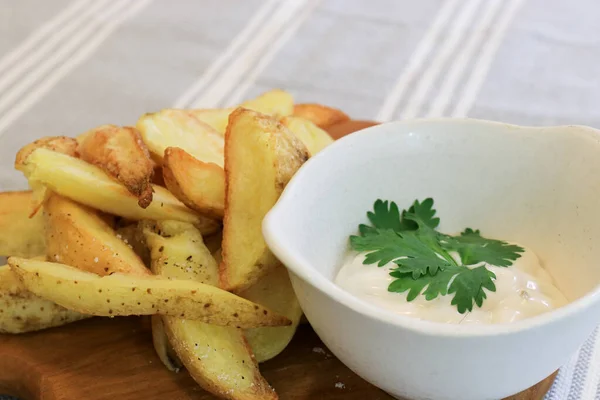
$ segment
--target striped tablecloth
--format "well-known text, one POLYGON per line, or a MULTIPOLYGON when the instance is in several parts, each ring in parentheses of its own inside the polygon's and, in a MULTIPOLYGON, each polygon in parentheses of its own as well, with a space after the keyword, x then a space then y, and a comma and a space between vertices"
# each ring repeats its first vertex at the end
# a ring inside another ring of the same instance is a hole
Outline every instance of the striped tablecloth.
MULTIPOLYGON (((467 116, 533 125, 582 124, 600 127, 600 3, 596 0, 370 0, 52 0, 0 0, 0 190, 25 188, 23 177, 11 168, 17 148, 42 135, 74 135, 103 123, 132 124, 143 113, 169 107, 210 107, 231 105, 275 86, 289 90, 300 101, 316 101, 341 108, 355 118, 386 120, 427 116, 467 116)), ((600 400, 600 344, 597 331, 562 370, 547 400, 600 400)))

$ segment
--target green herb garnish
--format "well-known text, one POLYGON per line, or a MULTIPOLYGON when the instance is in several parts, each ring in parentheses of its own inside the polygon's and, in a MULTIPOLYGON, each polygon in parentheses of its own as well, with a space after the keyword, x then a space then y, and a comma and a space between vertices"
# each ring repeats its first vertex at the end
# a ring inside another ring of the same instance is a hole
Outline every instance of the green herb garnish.
POLYGON ((458 236, 450 236, 437 231, 440 219, 435 217, 434 200, 429 198, 421 202, 417 201, 407 210, 400 211, 396 203, 379 200, 375 202, 373 210, 367 213, 371 225, 359 225, 359 235, 350 237, 351 246, 354 250, 367 253, 364 261, 365 265, 375 264, 380 267, 392 262, 398 265, 389 274, 396 279, 388 286, 388 292, 408 292, 406 300, 411 301, 420 295, 425 296, 426 300, 432 300, 441 295, 454 294, 451 303, 462 314, 473 309, 473 303, 480 307, 487 296, 484 288, 492 292, 496 290, 494 273, 486 268, 484 263, 502 267, 509 267, 525 249, 505 242, 482 237, 479 231, 468 228, 458 236), (458 262, 449 252, 457 252, 461 258, 458 262))

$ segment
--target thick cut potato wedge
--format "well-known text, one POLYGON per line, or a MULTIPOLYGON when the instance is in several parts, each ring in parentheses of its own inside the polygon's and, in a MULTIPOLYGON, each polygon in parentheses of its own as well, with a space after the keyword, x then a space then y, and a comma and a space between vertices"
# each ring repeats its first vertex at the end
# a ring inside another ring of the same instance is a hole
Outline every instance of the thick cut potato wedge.
POLYGON ((294 100, 291 94, 285 91, 279 89, 275 89, 264 93, 254 99, 243 102, 239 107, 259 112, 273 117, 277 119, 293 114, 294 108, 294 100))
POLYGON ((263 362, 273 358, 283 351, 293 338, 303 313, 292 287, 287 270, 284 266, 280 265, 270 272, 257 283, 241 294, 242 297, 267 307, 289 318, 292 322, 291 326, 272 328, 258 328, 246 330, 246 337, 253 351, 258 362, 263 362))
POLYGON ((222 135, 224 135, 228 124, 229 116, 236 108, 225 108, 223 109, 195 109, 189 110, 190 113, 203 122, 207 124, 213 128, 222 135))
POLYGON ((163 177, 167 188, 181 201, 190 208, 209 217, 222 219, 224 212, 225 188, 225 174, 223 168, 215 164, 200 161, 181 149, 174 147, 168 147, 165 152, 163 171, 163 177))
POLYGON ((114 180, 99 168, 79 159, 45 149, 36 149, 27 159, 24 172, 30 183, 43 184, 55 192, 92 208, 133 220, 149 219, 156 220, 170 219, 194 223, 204 233, 210 233, 218 230, 219 224, 213 220, 198 215, 179 201, 167 190, 159 186, 153 186, 154 192, 154 201, 145 209, 140 208, 137 203, 137 198, 130 193, 124 186, 114 180))
POLYGON ((222 250, 223 256, 220 273, 222 286, 228 290, 240 292, 248 288, 279 263, 268 249, 262 235, 261 226, 264 217, 278 199, 285 186, 295 172, 309 157, 308 150, 296 136, 275 119, 253 111, 240 108, 231 115, 226 135, 226 196, 222 250))
POLYGON ((152 189, 151 182, 154 171, 154 164, 150 157, 148 149, 142 139, 141 135, 137 129, 130 127, 119 127, 112 125, 104 125, 84 133, 79 141, 78 151, 81 159, 99 167, 109 175, 121 182, 130 192, 138 198, 138 203, 142 208, 146 208, 152 200, 152 189))
POLYGON ((145 237, 139 228, 137 222, 126 224, 127 225, 118 226, 115 230, 117 237, 125 242, 125 244, 129 245, 141 260, 147 268, 150 268, 150 253, 145 241, 145 237))
MULTIPOLYGON (((76 158, 78 155, 77 149, 78 143, 76 139, 64 136, 57 136, 55 137, 45 137, 28 144, 19 150, 16 156, 14 168, 25 173, 26 171, 25 163, 30 154, 38 148, 42 148, 69 155, 76 158)), ((29 183, 33 193, 30 205, 31 209, 30 216, 35 215, 40 209, 48 194, 46 186, 37 182, 33 181, 29 183)))
POLYGON ((175 279, 171 280, 155 276, 131 276, 118 273, 103 277, 63 264, 9 257, 8 263, 30 292, 72 310, 91 315, 102 316, 151 315, 158 314, 198 320, 211 324, 247 328, 265 326, 284 326, 292 323, 288 319, 265 308, 235 295, 212 286, 186 280, 175 279))
MULTIPOLYGON (((246 101, 240 105, 241 107, 279 118, 291 115, 294 109, 293 97, 287 92, 280 90, 272 90, 261 95, 254 99, 246 101)), ((200 120, 206 123, 212 127, 217 131, 224 135, 227 127, 230 114, 236 109, 234 108, 228 108, 224 109, 198 109, 189 111, 200 120)))
POLYGON ((50 301, 41 298, 29 292, 13 272, 8 265, 0 266, 0 333, 10 333, 14 334, 30 332, 63 325, 86 318, 88 318, 88 316, 64 308, 50 301))
POLYGON ((44 214, 46 218, 45 230, 47 247, 46 252, 48 259, 72 266, 102 276, 114 273, 121 273, 131 275, 150 275, 150 272, 131 247, 118 237, 115 231, 98 215, 96 211, 57 194, 51 194, 44 206, 44 214))
POLYGON ((310 121, 306 119, 298 117, 284 117, 281 122, 303 142, 309 151, 311 156, 313 156, 334 141, 329 134, 310 121))
POLYGON ((214 163, 220 166, 224 164, 223 156, 224 148, 223 136, 209 125, 196 118, 193 113, 187 110, 171 109, 166 109, 156 113, 143 115, 138 121, 136 125, 156 162, 162 166, 165 150, 169 147, 180 147, 199 160, 209 163, 214 163))
POLYGON ((340 110, 318 104, 298 104, 294 106, 293 115, 299 117, 309 120, 319 127, 324 129, 335 124, 351 120, 349 116, 340 110))
POLYGON ((78 157, 78 141, 74 138, 63 136, 57 136, 55 137, 44 137, 26 145, 18 151, 15 161, 15 170, 23 171, 25 167, 26 161, 30 154, 34 152, 37 148, 42 148, 68 155, 74 157, 78 157))
MULTIPOLYGON (((151 324, 153 345, 159 358, 165 367, 170 371, 175 372, 179 372, 179 371, 183 365, 170 343, 164 326, 163 319, 160 315, 153 315, 151 318, 151 324)), ((234 327, 229 329, 235 329, 234 327)))
MULTIPOLYGON (((164 317, 164 324, 171 343, 185 366, 198 384, 211 393, 231 399, 275 399, 278 397, 259 372, 258 366, 246 341, 242 330, 230 327, 217 326, 176 317, 164 317)), ((146 223, 144 230, 148 244, 151 249, 153 272, 169 278, 193 280, 217 286, 219 280, 218 265, 203 242, 202 236, 192 225, 178 222, 163 221, 155 224, 146 223)))
POLYGON ((34 257, 45 253, 44 234, 44 224, 41 212, 29 219, 30 208, 32 197, 32 191, 20 191, 18 192, 4 192, 0 193, 0 256, 7 256, 34 257))

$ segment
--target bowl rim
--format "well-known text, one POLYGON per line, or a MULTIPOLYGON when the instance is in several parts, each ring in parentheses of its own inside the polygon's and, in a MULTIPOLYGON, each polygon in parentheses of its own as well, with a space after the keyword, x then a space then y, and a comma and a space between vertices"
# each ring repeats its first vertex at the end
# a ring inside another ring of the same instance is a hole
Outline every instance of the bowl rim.
POLYGON ((583 139, 592 140, 600 146, 600 130, 591 127, 578 125, 538 126, 523 126, 495 121, 467 118, 422 118, 402 121, 392 121, 369 127, 339 139, 306 162, 291 179, 277 202, 264 218, 262 226, 263 235, 269 248, 288 270, 309 285, 339 304, 365 317, 425 335, 456 337, 485 337, 512 334, 542 327, 563 320, 588 309, 600 301, 600 283, 586 294, 564 306, 536 316, 509 323, 478 325, 465 325, 435 322, 397 314, 363 300, 351 294, 320 273, 315 273, 309 262, 300 254, 295 254, 288 249, 278 232, 277 221, 285 206, 291 199, 289 187, 302 180, 309 166, 340 148, 347 147, 355 141, 360 141, 363 136, 370 135, 375 131, 388 130, 392 127, 428 124, 444 124, 457 125, 474 124, 482 127, 499 126, 513 130, 525 130, 538 133, 548 130, 560 130, 569 135, 580 135, 583 139))

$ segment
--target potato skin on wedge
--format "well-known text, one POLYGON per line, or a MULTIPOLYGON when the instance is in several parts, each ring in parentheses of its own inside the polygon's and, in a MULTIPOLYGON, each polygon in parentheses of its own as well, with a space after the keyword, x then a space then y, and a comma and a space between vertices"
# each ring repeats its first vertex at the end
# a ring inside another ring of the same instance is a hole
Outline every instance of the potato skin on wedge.
POLYGON ((39 148, 42 148, 64 154, 74 157, 78 157, 78 141, 74 138, 63 136, 55 136, 53 137, 44 137, 26 145, 19 150, 15 159, 15 169, 22 171, 27 159, 32 152, 39 148))
MULTIPOLYGON (((15 169, 21 171, 27 176, 27 169, 26 162, 31 153, 38 149, 46 149, 55 152, 68 155, 74 158, 78 156, 77 147, 78 149, 78 143, 76 139, 64 136, 56 136, 54 137, 44 137, 26 145, 19 150, 16 156, 14 165, 15 169)), ((40 209, 47 196, 48 192, 46 186, 39 182, 30 180, 29 184, 33 192, 33 194, 30 205, 30 216, 34 216, 40 209)))
POLYGON ((246 328, 264 326, 277 326, 290 324, 289 320, 263 307, 217 288, 188 280, 171 280, 155 276, 131 276, 118 273, 103 277, 63 264, 9 257, 8 263, 27 289, 38 296, 52 301, 66 308, 86 314, 101 316, 149 315, 160 314, 198 320, 213 324, 246 328))
MULTIPOLYGON (((261 375, 256 361, 241 329, 213 325, 176 317, 163 317, 165 331, 179 358, 196 382, 207 391, 224 398, 241 400, 277 399, 277 395, 261 375)), ((217 263, 204 243, 201 235, 192 225, 178 222, 163 221, 155 224, 145 222, 144 232, 152 255, 152 268, 155 273, 165 277, 179 279, 188 279, 217 286, 219 280, 217 263)))
POLYGON ((151 184, 154 171, 154 166, 147 147, 143 141, 139 131, 132 127, 120 127, 113 125, 104 125, 87 132, 80 137, 78 149, 79 157, 85 161, 99 167, 111 176, 123 184, 131 193, 137 197, 139 206, 145 209, 151 203, 153 190, 151 184))
POLYGON ((83 319, 88 318, 89 316, 72 311, 37 296, 28 291, 13 272, 8 265, 0 266, 0 311, 0 333, 7 333, 16 334, 30 332, 59 326, 83 319))
POLYGON ((287 183, 298 169, 309 157, 308 151, 302 142, 291 132, 274 118, 246 109, 240 108, 232 113, 226 134, 225 164, 226 180, 226 193, 222 253, 223 259, 220 270, 221 284, 226 289, 238 293, 250 287, 279 263, 267 247, 263 237, 261 227, 263 218, 276 202, 287 183))
POLYGON ((222 220, 224 213, 225 189, 225 174, 223 168, 215 164, 202 162, 180 148, 170 147, 165 150, 163 170, 163 177, 167 188, 181 201, 190 208, 206 216, 222 220))
POLYGON ((45 230, 47 246, 46 253, 48 259, 75 267, 79 269, 103 276, 115 273, 121 273, 131 275, 152 275, 143 262, 137 255, 122 239, 118 238, 115 231, 100 217, 96 211, 57 194, 52 194, 45 203, 44 214, 46 219, 45 230))
POLYGON ((161 220, 166 219, 183 221, 193 223, 204 233, 216 232, 219 228, 219 223, 213 220, 201 216, 189 209, 164 188, 159 186, 154 186, 154 201, 145 209, 139 207, 137 198, 130 193, 124 186, 114 180, 99 168, 79 159, 41 148, 31 153, 25 163, 26 175, 30 182, 45 185, 53 191, 63 196, 98 210, 129 219, 136 220, 146 219, 161 220))
POLYGON ((29 217, 33 193, 30 191, 16 191, 14 192, 4 192, 0 193, 0 256, 9 256, 32 257, 45 254, 44 229, 44 221, 41 212, 30 218, 29 217))
POLYGON ((320 128, 325 129, 330 126, 350 120, 349 116, 340 110, 330 107, 318 104, 310 103, 303 104, 295 104, 292 115, 306 119, 312 122, 320 128))

